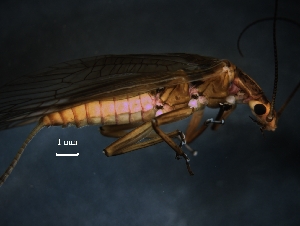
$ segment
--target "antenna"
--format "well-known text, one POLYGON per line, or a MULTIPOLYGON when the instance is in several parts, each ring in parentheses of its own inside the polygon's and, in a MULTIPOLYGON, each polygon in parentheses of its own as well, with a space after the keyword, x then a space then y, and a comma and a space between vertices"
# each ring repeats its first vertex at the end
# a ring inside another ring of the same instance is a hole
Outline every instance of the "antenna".
MULTIPOLYGON (((287 22, 289 22, 296 25, 300 28, 300 23, 290 19, 282 17, 277 17, 278 0, 276 0, 275 5, 275 7, 274 16, 272 17, 263 18, 255 21, 249 24, 243 29, 238 38, 237 43, 237 47, 240 55, 243 57, 243 54, 240 47, 240 42, 241 38, 245 32, 247 30, 254 25, 258 23, 270 20, 273 20, 273 43, 274 51, 275 71, 274 86, 270 111, 268 115, 266 120, 270 123, 273 119, 274 115, 273 116, 276 96, 277 91, 278 75, 278 59, 277 55, 276 34, 276 22, 277 20, 281 20, 287 22)), ((277 113, 277 121, 286 107, 297 91, 300 87, 300 82, 299 82, 280 109, 277 113)))
POLYGON ((274 116, 273 114, 276 97, 277 92, 278 76, 278 59, 277 52, 276 35, 276 26, 277 14, 278 4, 278 0, 276 0, 275 4, 275 8, 273 22, 273 41, 274 55, 275 71, 274 84, 273 89, 272 100, 270 110, 268 115, 266 119, 269 123, 270 122, 272 121, 274 116))

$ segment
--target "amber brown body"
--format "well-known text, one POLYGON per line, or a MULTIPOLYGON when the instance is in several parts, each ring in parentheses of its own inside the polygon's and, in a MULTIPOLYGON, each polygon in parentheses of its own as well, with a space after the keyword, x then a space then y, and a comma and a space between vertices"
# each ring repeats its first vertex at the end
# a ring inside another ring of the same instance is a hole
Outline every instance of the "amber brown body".
MULTIPOLYGON (((60 126, 65 127, 72 125, 79 127, 90 125, 102 125, 100 132, 106 136, 116 137, 120 138, 104 149, 104 153, 108 156, 118 155, 153 145, 165 141, 176 153, 176 157, 182 156, 185 160, 189 173, 192 174, 186 154, 182 151, 181 147, 186 141, 190 142, 202 133, 207 127, 206 121, 199 129, 198 126, 202 118, 205 107, 217 108, 225 104, 232 106, 230 110, 218 114, 217 119, 226 118, 235 108, 237 103, 248 103, 255 116, 264 129, 271 130, 276 129, 276 119, 271 122, 265 120, 270 108, 269 104, 261 89, 254 80, 227 60, 223 60, 191 54, 163 54, 159 55, 113 55, 94 57, 67 62, 49 68, 10 83, 8 87, 3 87, 0 92, 0 128, 5 129, 26 124, 39 119, 39 123, 30 134, 5 172, 0 179, 1 186, 12 171, 30 140, 44 127, 53 126, 60 126), (191 120, 186 132, 186 139, 182 132, 177 130, 170 133, 163 132, 159 126, 183 119, 192 115, 191 120), (178 136, 182 139, 179 147, 171 138, 178 136), (20 90, 24 93, 19 97, 20 90)), ((217 128, 214 123, 213 128, 217 128)))
POLYGON ((44 116, 41 120, 45 126, 59 126, 66 127, 70 125, 75 125, 77 128, 89 125, 111 125, 134 124, 139 124, 150 120, 157 116, 156 112, 161 108, 161 113, 158 115, 165 113, 187 106, 191 96, 189 89, 192 87, 196 87, 198 93, 205 97, 207 100, 207 106, 213 108, 217 108, 219 103, 222 103, 229 94, 228 92, 230 85, 234 78, 234 72, 235 66, 231 67, 223 67, 223 75, 217 77, 209 78, 204 82, 194 85, 187 83, 176 85, 172 87, 163 88, 163 90, 159 92, 154 91, 138 95, 133 97, 117 99, 117 97, 113 97, 111 101, 93 101, 60 111, 54 112, 44 116))

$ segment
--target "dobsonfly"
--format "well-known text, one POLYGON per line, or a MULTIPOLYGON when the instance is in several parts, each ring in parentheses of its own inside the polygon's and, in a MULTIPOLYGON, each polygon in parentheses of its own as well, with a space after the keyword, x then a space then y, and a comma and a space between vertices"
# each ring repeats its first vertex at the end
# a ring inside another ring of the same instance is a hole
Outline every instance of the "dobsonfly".
POLYGON ((215 131, 234 110, 237 104, 248 104, 255 117, 254 121, 260 125, 262 130, 275 131, 279 115, 274 109, 274 99, 269 102, 259 85, 248 75, 228 60, 224 60, 192 54, 173 53, 171 54, 116 55, 99 56, 65 62, 25 76, 9 83, 0 90, 0 129, 7 129, 37 121, 39 122, 26 139, 13 160, 0 179, 0 186, 3 184, 12 171, 29 142, 42 128, 52 126, 60 126, 65 127, 72 125, 79 127, 90 125, 102 125, 100 131, 102 135, 119 138, 103 150, 106 156, 114 156, 150 146, 164 141, 176 152, 176 158, 184 157, 189 173, 193 175, 188 158, 181 148, 185 143, 189 143, 197 137, 211 124, 215 131), (161 125, 168 124, 192 116, 185 134, 178 130, 168 133, 163 132, 160 128, 161 125), (215 119, 209 119, 198 129, 205 107, 220 109, 215 119), (171 138, 179 137, 181 142, 178 146, 171 138))

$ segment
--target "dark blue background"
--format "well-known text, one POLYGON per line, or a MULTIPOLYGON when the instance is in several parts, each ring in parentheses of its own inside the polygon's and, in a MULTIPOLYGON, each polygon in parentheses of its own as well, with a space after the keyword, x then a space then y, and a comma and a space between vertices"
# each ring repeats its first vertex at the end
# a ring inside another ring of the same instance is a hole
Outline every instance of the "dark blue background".
MULTIPOLYGON (((277 132, 266 132, 264 140, 257 126, 247 116, 252 114, 247 106, 240 106, 217 132, 208 131, 190 145, 199 152, 198 157, 191 157, 191 165, 196 176, 190 177, 183 161, 174 161, 174 152, 164 144, 116 157, 106 158, 101 151, 114 140, 100 135, 96 126, 79 129, 73 128, 55 128, 43 129, 28 146, 16 168, 0 190, 0 225, 219 225, 300 225, 300 211, 299 100, 299 92, 287 108, 279 122, 277 132), (69 147, 56 145, 59 140, 78 140, 78 146, 69 147), (80 153, 79 157, 54 157, 56 153, 80 153)), ((242 29, 256 19, 273 16, 274 1, 194 1, 162 1, 158 0, 140 1, 54 1, 0 1, 0 66, 1 86, 15 78, 60 62, 97 55, 111 54, 185 52, 228 59, 247 73, 260 84, 269 98, 272 92, 274 68, 272 42, 272 22, 261 23, 247 31, 241 42, 245 57, 240 57, 236 48, 236 40, 242 29)), ((300 27, 278 21, 279 82, 277 108, 282 104, 300 78, 300 27)), ((0 132, 0 174, 4 171, 33 127, 32 125, 0 132)), ((283 16, 300 22, 298 1, 279 1, 278 16, 283 16)), ((169 130, 176 128, 184 130, 189 120, 185 120, 164 129, 169 130)), ((205 118, 215 116, 216 110, 206 109, 205 118)))

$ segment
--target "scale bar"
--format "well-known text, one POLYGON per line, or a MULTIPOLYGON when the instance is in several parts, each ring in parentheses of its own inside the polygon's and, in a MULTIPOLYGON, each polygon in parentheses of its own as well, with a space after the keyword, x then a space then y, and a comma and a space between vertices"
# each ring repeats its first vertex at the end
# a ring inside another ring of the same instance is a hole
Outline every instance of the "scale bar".
POLYGON ((56 153, 56 156, 79 156, 79 153, 75 154, 60 154, 56 153))

